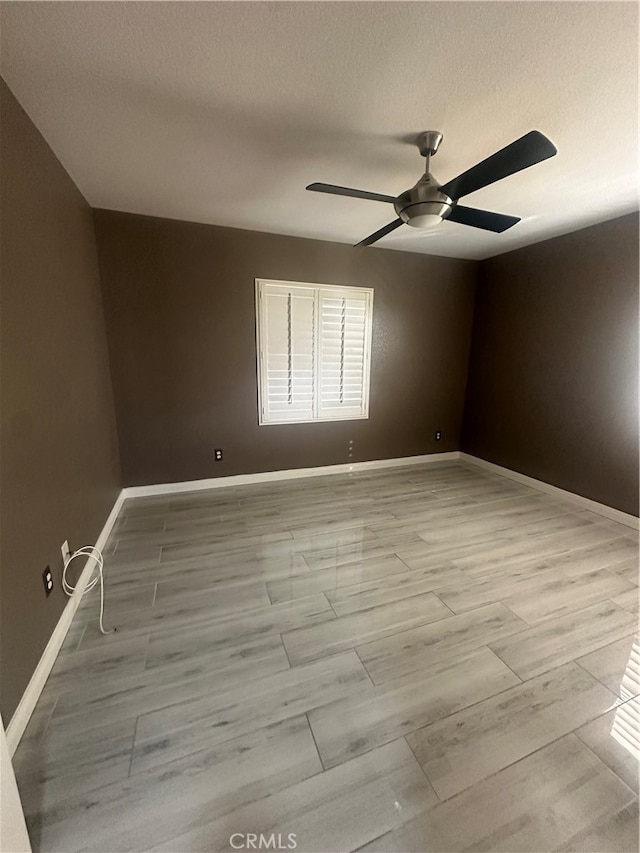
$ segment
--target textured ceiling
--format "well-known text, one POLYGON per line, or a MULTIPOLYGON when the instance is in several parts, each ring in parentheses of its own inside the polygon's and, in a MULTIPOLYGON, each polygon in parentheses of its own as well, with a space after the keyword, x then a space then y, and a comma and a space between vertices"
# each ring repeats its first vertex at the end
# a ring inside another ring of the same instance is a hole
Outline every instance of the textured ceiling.
POLYGON ((405 226, 377 244, 389 248, 468 258, 484 258, 637 209, 638 10, 635 2, 378 2, 374 3, 132 2, 1 2, 1 73, 92 206, 257 230, 353 243, 395 218, 391 205, 309 193, 303 188, 312 181, 323 181, 396 195, 413 184, 421 174, 423 161, 407 139, 428 128, 443 131, 444 141, 431 169, 442 183, 532 129, 543 131, 559 147, 557 157, 466 197, 464 203, 523 217, 523 222, 501 236, 446 222, 427 235, 405 226))

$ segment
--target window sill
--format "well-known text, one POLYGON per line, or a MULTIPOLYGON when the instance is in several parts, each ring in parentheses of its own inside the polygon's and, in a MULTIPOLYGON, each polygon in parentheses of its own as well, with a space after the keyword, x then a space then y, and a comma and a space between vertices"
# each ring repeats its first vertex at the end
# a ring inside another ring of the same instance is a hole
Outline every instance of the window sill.
POLYGON ((328 423, 362 420, 368 419, 370 415, 366 414, 365 415, 355 416, 350 416, 342 418, 320 418, 291 420, 265 421, 259 420, 258 425, 261 426, 272 426, 298 424, 305 424, 328 423))

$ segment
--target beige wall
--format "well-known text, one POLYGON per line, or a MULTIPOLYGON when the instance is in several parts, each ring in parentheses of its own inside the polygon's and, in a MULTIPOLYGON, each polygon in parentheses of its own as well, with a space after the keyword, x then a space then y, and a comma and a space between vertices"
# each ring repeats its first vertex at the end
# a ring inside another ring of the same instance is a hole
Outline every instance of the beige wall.
POLYGON ((0 700, 3 718, 8 724, 67 600, 60 587, 61 543, 67 538, 73 548, 95 542, 119 491, 120 478, 115 423, 91 210, 6 85, 0 80, 0 189, 1 193, 0 250, 2 276, 0 374, 0 459, 2 482, 0 497, 0 550, 1 620, 0 700), (41 574, 47 563, 54 570, 55 590, 46 599, 41 574))
POLYGON ((447 451, 458 449, 472 321, 476 263, 372 249, 96 210, 95 219, 117 414, 124 485, 139 485, 447 451), (329 423, 258 426, 255 331, 254 282, 256 277, 372 287, 375 291, 369 419, 329 423), (224 462, 215 464, 212 451, 218 447, 224 450, 224 462), (442 430, 442 441, 434 441, 435 430, 442 430))

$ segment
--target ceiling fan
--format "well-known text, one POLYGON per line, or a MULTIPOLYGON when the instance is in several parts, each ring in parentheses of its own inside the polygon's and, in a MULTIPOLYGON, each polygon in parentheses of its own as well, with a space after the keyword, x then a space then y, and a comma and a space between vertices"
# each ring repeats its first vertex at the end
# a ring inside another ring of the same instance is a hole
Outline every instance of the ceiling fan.
POLYGON ((539 131, 533 130, 520 138, 441 186, 430 172, 430 158, 437 152, 444 135, 437 131, 426 131, 417 136, 416 143, 421 155, 426 158, 425 173, 416 184, 396 197, 388 195, 321 183, 313 183, 307 186, 307 190, 343 196, 392 203, 399 217, 360 242, 356 246, 369 246, 404 223, 419 229, 428 229, 446 219, 453 222, 501 234, 519 222, 520 218, 460 205, 459 199, 484 187, 554 156, 558 149, 539 131))

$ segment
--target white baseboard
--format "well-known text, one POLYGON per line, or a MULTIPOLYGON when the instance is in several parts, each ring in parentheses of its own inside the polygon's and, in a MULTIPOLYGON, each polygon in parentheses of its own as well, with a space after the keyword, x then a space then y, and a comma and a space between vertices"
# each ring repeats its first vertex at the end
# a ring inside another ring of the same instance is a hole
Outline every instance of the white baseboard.
MULTIPOLYGON (((87 560, 80 574, 75 591, 68 601, 52 634, 41 658, 13 715, 6 730, 6 737, 10 755, 14 754, 64 641, 84 591, 96 566, 94 560, 87 560)), ((95 544, 96 548, 103 550, 124 500, 124 494, 121 490, 95 544)))
POLYGON ((635 530, 640 529, 640 519, 632 515, 544 482, 472 455, 462 452, 459 455, 461 461, 466 462, 522 484, 570 502, 585 509, 627 526, 635 530))
POLYGON ((429 463, 459 460, 460 456, 458 450, 440 453, 333 465, 311 468, 290 469, 257 473, 144 486, 126 487, 123 491, 125 498, 143 497, 253 484, 335 474, 415 465, 429 463))

